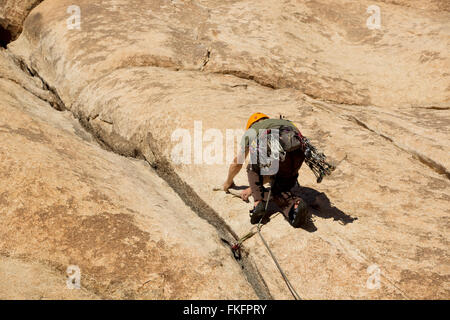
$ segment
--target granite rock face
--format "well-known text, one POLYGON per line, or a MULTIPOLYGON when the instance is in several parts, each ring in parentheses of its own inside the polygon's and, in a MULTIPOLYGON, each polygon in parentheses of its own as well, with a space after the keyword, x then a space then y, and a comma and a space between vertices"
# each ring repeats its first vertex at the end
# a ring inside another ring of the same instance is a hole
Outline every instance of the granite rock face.
MULTIPOLYGON (((202 264, 208 271, 207 280, 220 274, 216 281, 227 295, 201 287, 175 288, 181 277, 174 276, 172 292, 185 292, 179 296, 214 298, 269 297, 286 299, 291 297, 270 257, 257 236, 245 242, 246 264, 242 272, 216 238, 241 236, 249 231, 248 204, 212 189, 225 180, 232 152, 226 152, 233 134, 238 137, 251 113, 258 111, 277 117, 281 114, 294 121, 299 129, 339 165, 333 175, 317 186, 313 175, 306 166, 300 170, 300 193, 308 203, 313 220, 305 228, 294 229, 278 214, 263 229, 263 233, 297 291, 304 298, 351 299, 371 298, 380 299, 403 298, 446 299, 450 294, 448 265, 450 177, 449 44, 450 13, 445 1, 256 1, 77 1, 80 11, 80 29, 68 27, 68 8, 73 1, 47 1, 34 9, 25 21, 23 33, 4 53, 3 76, 8 84, 17 83, 48 108, 42 114, 51 113, 48 106, 74 116, 93 136, 82 134, 125 158, 103 152, 129 168, 120 175, 111 164, 103 167, 83 156, 76 166, 108 177, 109 188, 102 179, 90 187, 93 192, 110 192, 105 201, 100 195, 95 217, 100 225, 126 225, 125 220, 113 222, 106 213, 112 205, 130 207, 132 216, 152 218, 140 231, 175 229, 167 237, 172 241, 195 237, 221 252, 225 266, 213 267, 212 261, 202 264), (138 200, 143 184, 158 190, 158 199, 171 196, 167 203, 180 203, 170 208, 162 205, 161 211, 133 208, 152 195, 147 192, 138 200), (381 29, 367 28, 367 8, 374 4, 380 7, 381 29), (180 141, 186 142, 184 161, 179 161, 180 141), (244 283, 228 288, 228 279, 234 276, 244 283), (162 216, 173 216, 174 221, 165 221, 162 216), (177 209, 180 205, 186 213, 181 214, 177 209), (127 180, 126 187, 117 181, 127 180), (380 271, 379 281, 372 283, 380 271)), ((19 248, 33 258, 62 264, 70 262, 45 250, 26 251, 23 242, 4 240, 7 253, 19 248)), ((55 247, 66 241, 67 235, 54 235, 51 227, 42 225, 32 229, 43 237, 41 243, 55 247)), ((86 189, 80 186, 66 191, 64 208, 43 209, 49 219, 69 218, 71 190, 86 189)), ((150 246, 152 237, 140 235, 141 242, 129 244, 122 250, 107 251, 112 255, 150 246)), ((153 268, 163 270, 172 260, 179 261, 181 267, 193 263, 176 255, 187 250, 182 247, 153 268)), ((95 251, 109 241, 107 233, 101 232, 84 243, 95 251)), ((73 148, 71 156, 54 164, 72 168, 79 155, 73 148)), ((136 286, 130 275, 113 297, 126 297, 125 288, 136 286)), ((103 288, 93 292, 105 296, 108 280, 92 270, 92 281, 104 281, 103 288)), ((195 247, 190 254, 203 262, 211 251, 195 247)), ((78 181, 63 168, 60 172, 68 185, 78 181)), ((19 214, 10 216, 16 227, 26 225, 19 214)), ((246 185, 245 170, 236 179, 237 184, 246 185)), ((109 256, 104 268, 119 268, 109 256)), ((189 275, 183 284, 196 283, 195 275, 189 275)), ((130 297, 149 297, 135 289, 130 297)), ((52 128, 64 126, 61 120, 51 121, 52 128)), ((42 183, 55 180, 53 176, 43 176, 42 183)), ((74 198, 76 208, 80 207, 82 199, 74 198)), ((45 195, 32 198, 45 203, 45 195)), ((128 226, 122 236, 134 233, 128 226)), ((84 269, 93 270, 93 259, 84 269)), ((161 298, 173 297, 164 290, 161 298)), ((73 244, 66 244, 66 250, 73 250, 73 244)), ((73 144, 65 143, 69 151, 73 144)))
POLYGON ((41 299, 103 298, 128 299, 141 298, 150 299, 187 299, 236 298, 251 299, 257 297, 228 248, 224 247, 216 230, 192 211, 160 177, 143 161, 120 156, 102 148, 68 111, 60 112, 51 107, 44 92, 52 94, 38 86, 40 80, 18 69, 5 52, 0 51, 0 93, 1 97, 0 144, 0 299, 41 299), (82 290, 69 290, 66 286, 67 268, 73 265, 80 269, 82 290))
POLYGON ((28 15, 31 10, 39 4, 43 0, 0 0, 0 30, 2 37, 2 45, 5 45, 7 43, 3 43, 3 38, 8 41, 12 41, 16 39, 20 34, 22 30, 24 20, 28 15))

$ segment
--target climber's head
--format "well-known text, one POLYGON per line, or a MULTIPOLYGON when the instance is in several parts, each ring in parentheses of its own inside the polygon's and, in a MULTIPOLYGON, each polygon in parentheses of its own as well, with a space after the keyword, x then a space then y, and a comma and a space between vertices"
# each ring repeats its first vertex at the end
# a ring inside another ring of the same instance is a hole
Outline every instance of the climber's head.
POLYGON ((265 119, 269 119, 269 117, 265 114, 259 112, 255 112, 257 113, 252 114, 249 118, 247 122, 246 129, 247 130, 255 123, 260 120, 265 119))

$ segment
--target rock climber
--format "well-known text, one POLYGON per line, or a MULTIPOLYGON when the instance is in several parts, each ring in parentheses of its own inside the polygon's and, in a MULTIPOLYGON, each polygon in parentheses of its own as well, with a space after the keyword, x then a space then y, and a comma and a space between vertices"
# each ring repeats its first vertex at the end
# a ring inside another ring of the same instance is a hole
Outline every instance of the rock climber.
POLYGON ((250 220, 252 224, 268 222, 266 215, 266 203, 270 200, 275 202, 292 225, 298 227, 305 223, 307 218, 307 205, 302 199, 290 192, 297 184, 298 173, 305 159, 305 155, 300 143, 296 138, 301 136, 300 130, 290 121, 285 119, 271 119, 265 114, 257 112, 250 116, 247 122, 245 135, 242 137, 240 150, 230 165, 227 179, 222 188, 227 191, 234 186, 234 179, 241 169, 249 153, 251 154, 247 169, 249 187, 241 192, 241 198, 246 201, 251 194, 254 200, 254 207, 251 211, 250 220), (286 150, 279 149, 280 153, 273 160, 278 161, 275 171, 262 167, 260 161, 262 153, 271 152, 275 145, 282 146, 286 150), (263 185, 270 182, 271 194, 271 199, 267 199, 268 191, 263 185), (278 144, 268 136, 276 132, 275 137, 282 143, 278 144), (268 145, 267 149, 261 149, 261 145, 268 145), (271 142, 264 141, 262 137, 271 142))

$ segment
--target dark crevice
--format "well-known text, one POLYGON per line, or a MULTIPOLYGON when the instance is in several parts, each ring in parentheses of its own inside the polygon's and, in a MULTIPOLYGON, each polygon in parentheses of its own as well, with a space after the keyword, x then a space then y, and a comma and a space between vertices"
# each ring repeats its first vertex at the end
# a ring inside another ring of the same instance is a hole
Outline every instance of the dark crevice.
POLYGON ((0 46, 6 49, 8 44, 12 41, 12 35, 10 31, 4 28, 0 25, 0 46))
MULTIPOLYGON (((0 75, 0 79, 4 79, 5 80, 10 81, 19 86, 23 89, 37 98, 50 104, 53 108, 58 109, 57 106, 58 103, 53 99, 47 99, 49 98, 38 94, 39 93, 34 92, 28 88, 24 86, 23 85, 23 84, 12 78, 7 78, 0 75)), ((53 95, 50 97, 54 97, 53 95)))
POLYGON ((418 160, 425 165, 432 169, 439 174, 446 176, 450 181, 450 173, 445 167, 431 159, 416 152, 412 151, 410 153, 414 158, 418 160))
POLYGON ((434 110, 450 110, 450 107, 444 107, 434 106, 430 106, 428 107, 414 107, 417 108, 421 109, 434 110))
POLYGON ((108 120, 101 119, 99 120, 107 124, 112 125, 113 125, 113 122, 108 120))
POLYGON ((16 83, 29 92, 40 99, 48 103, 55 109, 59 111, 67 110, 59 95, 56 89, 48 84, 33 68, 28 66, 23 60, 14 56, 11 56, 15 64, 25 73, 29 76, 38 78, 42 84, 43 90, 50 92, 53 99, 48 99, 33 92, 16 81, 12 79, 7 79, 16 83))
MULTIPOLYGON (((392 143, 395 144, 392 138, 389 137, 383 134, 379 133, 372 129, 367 126, 366 124, 355 117, 353 116, 348 117, 354 122, 361 127, 378 135, 392 143)), ((396 146, 398 147, 397 144, 396 146)))
POLYGON ((48 84, 33 68, 28 68, 27 66, 27 69, 31 74, 34 77, 36 77, 40 79, 44 87, 44 89, 52 93, 53 97, 55 98, 54 101, 48 101, 53 108, 59 111, 62 111, 67 110, 56 89, 48 84))
POLYGON ((243 71, 233 70, 225 70, 221 71, 215 71, 211 73, 217 74, 230 75, 243 79, 252 81, 262 86, 267 87, 271 89, 279 89, 275 87, 275 86, 268 82, 258 78, 256 78, 252 75, 243 71))
POLYGON ((16 58, 16 57, 11 55, 12 58, 16 65, 24 72, 28 75, 33 77, 34 76, 33 73, 26 63, 21 59, 16 58))
POLYGON ((0 47, 6 48, 9 43, 16 40, 19 37, 23 30, 23 25, 25 20, 33 9, 40 4, 44 0, 35 0, 33 1, 27 1, 28 7, 24 7, 23 4, 15 4, 20 7, 19 12, 15 12, 20 14, 21 21, 18 21, 8 16, 9 12, 8 11, 12 9, 3 7, 6 11, 4 15, 6 19, 0 19, 0 47))
POLYGON ((211 51, 212 50, 208 49, 205 55, 203 63, 201 68, 200 69, 202 72, 204 68, 205 68, 208 63, 210 59, 211 51))

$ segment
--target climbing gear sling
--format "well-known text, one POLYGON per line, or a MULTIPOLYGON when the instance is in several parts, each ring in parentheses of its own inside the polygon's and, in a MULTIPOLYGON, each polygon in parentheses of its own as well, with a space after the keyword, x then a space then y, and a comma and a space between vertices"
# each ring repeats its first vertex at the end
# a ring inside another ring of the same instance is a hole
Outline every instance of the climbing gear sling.
POLYGON ((305 156, 305 162, 313 172, 317 179, 317 183, 321 182, 324 176, 329 175, 334 171, 336 167, 334 165, 330 164, 326 161, 326 157, 323 153, 318 151, 310 142, 308 138, 301 136, 302 140, 303 148, 305 156))
POLYGON ((267 129, 260 133, 257 145, 252 152, 256 151, 257 157, 257 166, 260 168, 267 168, 272 166, 272 161, 285 161, 286 153, 295 151, 301 149, 305 155, 305 162, 313 172, 317 179, 317 184, 322 181, 324 176, 330 175, 334 171, 336 167, 326 161, 326 155, 311 144, 310 140, 302 135, 299 129, 286 125, 282 125, 278 128, 267 129))

